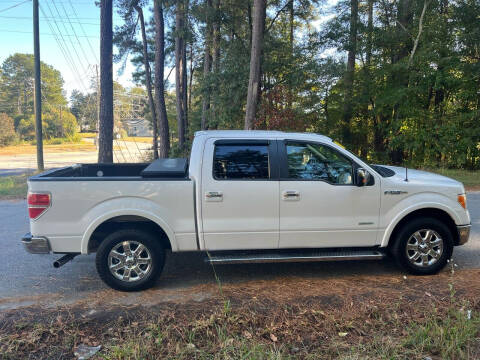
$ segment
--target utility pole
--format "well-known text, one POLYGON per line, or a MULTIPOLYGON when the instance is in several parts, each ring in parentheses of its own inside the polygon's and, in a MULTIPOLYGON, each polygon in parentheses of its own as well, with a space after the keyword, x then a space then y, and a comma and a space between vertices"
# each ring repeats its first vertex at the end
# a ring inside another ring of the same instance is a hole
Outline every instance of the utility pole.
POLYGON ((100 90, 101 94, 100 99, 100 115, 98 163, 113 163, 113 132, 114 128, 113 109, 113 72, 112 68, 113 46, 113 26, 112 24, 113 0, 100 0, 100 90))
POLYGON ((37 158, 37 167, 38 171, 44 171, 43 150, 42 127, 42 117, 41 110, 42 112, 41 99, 41 81, 40 58, 39 29, 39 25, 38 0, 33 0, 33 22, 34 44, 35 91, 35 95, 34 99, 35 105, 35 113, 37 158))
POLYGON ((95 138, 95 145, 98 150, 99 133, 100 115, 100 82, 98 70, 98 64, 95 64, 96 76, 96 98, 97 106, 96 108, 97 122, 96 126, 97 134, 95 138))

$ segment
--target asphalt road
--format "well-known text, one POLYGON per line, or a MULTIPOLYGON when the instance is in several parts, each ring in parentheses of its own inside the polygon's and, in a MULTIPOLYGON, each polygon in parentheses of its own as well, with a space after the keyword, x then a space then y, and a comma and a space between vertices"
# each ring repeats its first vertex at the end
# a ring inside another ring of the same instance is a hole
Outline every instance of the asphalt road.
MULTIPOLYGON (((79 256, 59 269, 54 269, 52 264, 60 255, 34 255, 26 252, 20 242, 20 238, 28 231, 28 219, 26 213, 26 202, 22 201, 0 201, 0 309, 9 308, 36 303, 67 303, 91 296, 108 289, 97 277, 94 261, 94 255, 86 256, 79 256)), ((390 260, 376 261, 258 264, 225 265, 216 267, 216 272, 222 282, 239 282, 247 280, 265 280, 283 277, 309 278, 316 277, 338 277, 354 275, 401 275, 403 274, 390 260)), ((160 290, 167 289, 170 296, 179 296, 193 286, 215 283, 212 267, 204 262, 202 253, 184 253, 168 255, 164 271, 156 286, 160 290)), ((454 249, 454 261, 461 268, 480 268, 480 192, 468 193, 468 203, 473 225, 470 240, 466 245, 454 249)), ((108 296, 115 296, 116 292, 110 291, 108 296)), ((134 296, 132 302, 139 301, 134 296)), ((161 291, 157 296, 163 296, 161 291)))

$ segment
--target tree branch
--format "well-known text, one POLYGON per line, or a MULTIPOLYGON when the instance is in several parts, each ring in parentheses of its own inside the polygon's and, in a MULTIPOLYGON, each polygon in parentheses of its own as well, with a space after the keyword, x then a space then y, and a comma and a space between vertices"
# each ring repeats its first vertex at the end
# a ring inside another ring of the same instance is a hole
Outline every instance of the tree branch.
POLYGON ((167 76, 164 81, 164 84, 165 86, 172 72, 175 68, 175 66, 173 66, 170 70, 167 76))
POLYGON ((281 13, 286 10, 286 8, 294 1, 292 0, 288 0, 285 5, 278 11, 268 27, 265 32, 268 33, 269 31, 272 27, 274 23, 280 14, 281 13))
POLYGON ((414 42, 414 45, 409 58, 408 64, 408 68, 410 68, 411 64, 412 64, 415 53, 418 46, 419 40, 423 30, 423 21, 426 10, 429 4, 430 0, 425 0, 421 15, 419 21, 419 28, 417 36, 414 42))
POLYGON ((413 36, 410 33, 401 22, 400 23, 397 19, 395 20, 398 25, 400 25, 400 27, 413 39, 411 40, 415 40, 413 36))

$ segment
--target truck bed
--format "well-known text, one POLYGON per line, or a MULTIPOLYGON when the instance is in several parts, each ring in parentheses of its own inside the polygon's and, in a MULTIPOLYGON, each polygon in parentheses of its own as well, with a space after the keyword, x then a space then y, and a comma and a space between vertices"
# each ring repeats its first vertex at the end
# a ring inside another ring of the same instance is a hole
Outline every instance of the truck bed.
POLYGON ((46 181, 101 180, 107 181, 118 180, 140 180, 147 178, 153 180, 157 179, 182 180, 188 180, 188 166, 186 159, 158 159, 151 163, 133 163, 111 164, 75 164, 68 167, 53 169, 31 177, 29 181, 46 181))
POLYGON ((197 249, 194 208, 194 182, 189 178, 184 161, 177 162, 170 159, 162 159, 151 163, 158 165, 152 167, 150 171, 144 171, 152 164, 78 164, 64 168, 49 170, 28 179, 29 192, 49 193, 52 199, 50 208, 36 220, 31 222, 31 234, 47 236, 53 249, 60 253, 87 253, 91 250, 86 245, 90 234, 102 223, 110 219, 144 221, 152 221, 163 229, 172 241, 172 251, 185 251, 197 249), (175 171, 176 162, 183 164, 180 171, 175 171))

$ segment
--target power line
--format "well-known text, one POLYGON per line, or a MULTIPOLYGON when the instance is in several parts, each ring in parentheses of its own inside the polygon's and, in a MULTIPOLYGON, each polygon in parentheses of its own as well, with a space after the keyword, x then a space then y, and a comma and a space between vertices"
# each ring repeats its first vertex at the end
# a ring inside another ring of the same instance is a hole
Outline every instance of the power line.
MULTIPOLYGON (((78 62, 84 73, 86 73, 86 69, 83 64, 84 63, 80 61, 80 57, 78 51, 77 53, 77 48, 73 43, 71 39, 68 39, 71 46, 76 56, 76 58, 75 58, 78 62)), ((60 17, 60 13, 56 5, 55 0, 51 0, 51 2, 57 13, 60 17)), ((69 33, 65 24, 62 23, 63 27, 64 31, 65 29, 65 34, 69 34, 69 33)), ((58 27, 56 19, 54 20, 54 22, 58 27)), ((61 37, 62 37, 62 33, 59 31, 61 37)), ((88 61, 87 59, 87 63, 88 65, 88 61)))
MULTIPOLYGON (((0 29, 0 32, 17 33, 27 34, 31 34, 34 32, 30 31, 13 30, 5 29, 0 29)), ((43 32, 39 34, 41 35, 50 36, 56 36, 56 34, 52 33, 43 33, 43 32)), ((75 35, 66 34, 62 35, 68 37, 72 37, 75 35)), ((91 36, 87 36, 90 38, 94 38, 98 39, 100 37, 91 36)), ((84 36, 79 36, 82 37, 86 37, 84 36)))
MULTIPOLYGON (((32 19, 31 17, 23 16, 6 16, 2 15, 4 16, 0 16, 0 18, 7 19, 23 20, 32 21, 32 19)), ((77 21, 69 21, 76 24, 87 25, 98 26, 101 24, 97 23, 89 23, 77 21)), ((54 20, 50 17, 48 18, 40 18, 40 21, 54 20)), ((67 20, 64 18, 57 18, 55 19, 59 22, 67 22, 63 20, 67 20)))
MULTIPOLYGON (((95 58, 97 63, 99 63, 99 60, 97 56, 95 51, 94 51, 92 46, 90 42, 88 37, 86 37, 86 34, 82 24, 80 22, 80 27, 84 35, 85 35, 86 39, 91 51, 95 58)), ((71 0, 69 0, 70 7, 72 8, 74 14, 76 19, 79 20, 79 18, 74 6, 73 5, 71 0)))
MULTIPOLYGON (((85 85, 82 80, 81 80, 77 69, 75 64, 71 58, 71 54, 67 46, 65 41, 62 36, 63 44, 59 37, 55 34, 55 31, 52 24, 51 24, 49 20, 47 23, 51 30, 54 35, 54 37, 67 63, 72 71, 72 73, 76 75, 78 81, 79 78, 80 80, 78 83, 86 89, 85 85)), ((45 13, 42 6, 40 6, 40 9, 45 16, 45 13)), ((58 25, 57 23, 56 25, 59 32, 60 32, 58 25)), ((49 9, 51 13, 51 9, 49 8, 49 9)), ((48 3, 47 1, 47 5, 48 7, 48 3)))
MULTIPOLYGON (((75 2, 79 4, 86 5, 94 5, 93 1, 80 1, 76 0, 75 2)), ((3 4, 4 3, 15 3, 18 1, 16 0, 1 0, 3 4)), ((62 1, 64 0, 60 1, 66 3, 66 1, 62 1)))
MULTIPOLYGON (((69 23, 73 33, 76 39, 82 53, 88 65, 90 63, 89 59, 86 54, 81 42, 80 41, 78 37, 74 27, 70 20, 70 19, 66 13, 65 7, 64 7, 62 3, 61 6, 64 12, 67 17, 69 23)), ((53 4, 55 4, 55 1, 53 0, 53 4)))
POLYGON ((19 6, 25 3, 30 2, 30 0, 25 0, 25 1, 18 3, 9 7, 5 8, 1 10, 0 9, 0 13, 4 12, 11 9, 19 6))
MULTIPOLYGON (((67 45, 65 41, 62 36, 62 41, 61 41, 59 36, 56 34, 52 24, 48 20, 48 24, 51 30, 55 35, 55 39, 58 43, 59 47, 63 54, 65 59, 69 65, 73 73, 77 76, 78 81, 79 77, 78 71, 74 62, 71 55, 67 45)), ((58 24, 54 23, 57 28, 59 34, 60 32, 60 36, 62 35, 60 30, 58 26, 58 24)), ((47 5, 48 7, 50 12, 53 14, 50 8, 47 1, 47 5)), ((42 12, 43 12, 43 8, 41 7, 42 12)))

